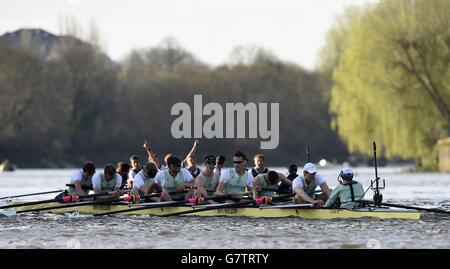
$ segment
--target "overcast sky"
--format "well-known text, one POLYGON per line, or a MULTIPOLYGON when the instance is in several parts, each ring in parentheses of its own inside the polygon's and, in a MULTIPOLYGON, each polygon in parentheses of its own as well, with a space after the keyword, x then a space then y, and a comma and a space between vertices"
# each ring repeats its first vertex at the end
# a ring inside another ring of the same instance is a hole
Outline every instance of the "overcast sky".
POLYGON ((135 48, 146 48, 155 46, 166 37, 175 37, 184 48, 206 63, 213 65, 225 63, 234 47, 240 45, 257 45, 269 50, 283 60, 292 62, 311 70, 317 66, 318 52, 324 43, 326 33, 337 15, 341 14, 345 7, 351 5, 361 5, 376 0, 125 0, 0 0, 0 34, 23 28, 41 28, 55 34, 60 34, 62 18, 73 17, 87 30, 93 21, 100 33, 103 46, 108 54, 115 60, 119 60, 135 48))

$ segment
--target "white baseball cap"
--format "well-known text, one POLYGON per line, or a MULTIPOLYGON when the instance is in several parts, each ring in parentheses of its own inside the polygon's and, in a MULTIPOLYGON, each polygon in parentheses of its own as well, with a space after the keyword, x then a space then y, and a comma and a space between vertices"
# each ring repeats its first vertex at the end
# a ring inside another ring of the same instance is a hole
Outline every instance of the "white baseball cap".
POLYGON ((306 163, 303 169, 303 171, 305 171, 311 174, 318 172, 317 171, 316 166, 312 163, 306 163))

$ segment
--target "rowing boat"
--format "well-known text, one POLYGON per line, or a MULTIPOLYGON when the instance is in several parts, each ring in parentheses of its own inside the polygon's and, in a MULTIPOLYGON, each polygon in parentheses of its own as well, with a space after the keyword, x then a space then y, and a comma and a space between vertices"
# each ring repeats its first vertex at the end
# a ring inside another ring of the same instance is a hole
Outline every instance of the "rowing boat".
MULTIPOLYGON (((335 209, 313 208, 309 205, 293 204, 287 204, 273 206, 265 205, 258 207, 252 207, 248 206, 240 207, 233 207, 214 209, 183 214, 187 216, 216 217, 215 216, 241 217, 260 218, 274 218, 295 217, 307 219, 341 219, 364 218, 391 219, 420 219, 421 213, 415 210, 397 209, 382 207, 365 207, 351 210, 345 209, 335 209)), ((64 213, 77 212, 81 214, 96 214, 110 212, 130 208, 129 204, 121 203, 109 204, 89 205, 66 208, 51 209, 45 212, 56 213, 64 213)), ((187 205, 169 206, 145 209, 129 212, 124 212, 119 214, 136 215, 147 215, 162 216, 167 214, 180 213, 186 211, 192 211, 192 209, 202 209, 206 207, 215 205, 197 206, 187 205)), ((60 205, 59 203, 51 203, 44 205, 37 205, 18 207, 14 209, 18 212, 26 210, 40 209, 60 205)), ((148 204, 137 204, 131 206, 133 207, 143 207, 148 204)))

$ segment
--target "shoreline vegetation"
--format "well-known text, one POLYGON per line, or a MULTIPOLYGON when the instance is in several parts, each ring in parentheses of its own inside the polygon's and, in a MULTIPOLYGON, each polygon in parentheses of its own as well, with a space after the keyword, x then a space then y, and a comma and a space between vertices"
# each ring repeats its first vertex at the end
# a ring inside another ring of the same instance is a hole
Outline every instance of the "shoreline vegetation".
POLYGON ((437 170, 438 164, 437 140, 450 136, 450 45, 449 18, 450 2, 445 0, 388 0, 359 7, 349 7, 336 21, 329 31, 319 57, 320 66, 317 70, 309 71, 288 61, 283 61, 264 48, 253 46, 236 47, 225 64, 213 67, 201 61, 172 38, 165 39, 157 46, 133 50, 119 62, 112 61, 99 45, 98 31, 88 39, 77 36, 77 25, 66 25, 62 34, 58 36, 41 29, 24 29, 0 35, 0 159, 8 159, 21 168, 42 167, 79 167, 86 159, 101 164, 128 160, 130 155, 137 154, 144 160, 146 155, 141 146, 144 139, 148 139, 156 153, 161 156, 167 153, 184 156, 192 143, 192 139, 173 139, 170 127, 176 116, 171 115, 171 107, 178 102, 185 102, 191 107, 194 95, 201 95, 205 103, 216 102, 222 107, 227 103, 279 103, 279 146, 272 150, 260 150, 261 139, 202 139, 197 159, 209 154, 229 156, 238 148, 250 156, 262 152, 273 167, 305 162, 305 145, 312 147, 311 161, 316 163, 323 158, 338 162, 369 163, 371 141, 379 141, 381 157, 387 158, 387 163, 399 160, 414 160, 418 170, 428 171, 437 170))

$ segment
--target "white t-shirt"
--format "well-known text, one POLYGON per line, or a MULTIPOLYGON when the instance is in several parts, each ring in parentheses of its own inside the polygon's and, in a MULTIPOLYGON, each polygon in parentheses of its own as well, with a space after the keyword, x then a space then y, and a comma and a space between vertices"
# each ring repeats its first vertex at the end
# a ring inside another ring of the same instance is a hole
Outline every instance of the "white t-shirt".
POLYGON ((74 184, 76 182, 81 182, 83 177, 83 171, 79 170, 77 171, 75 171, 72 175, 70 181, 71 184, 74 184))
MULTIPOLYGON (((92 179, 92 184, 94 189, 99 188, 101 188, 101 179, 100 174, 104 175, 104 173, 102 172, 101 172, 94 174, 94 175, 92 179)), ((122 183, 122 177, 118 174, 116 173, 115 175, 116 183, 115 187, 118 188, 120 188, 122 183)))
MULTIPOLYGON (((175 181, 177 181, 179 176, 181 172, 185 183, 188 183, 192 181, 193 180, 193 176, 191 174, 187 169, 183 168, 181 168, 180 171, 175 178, 175 181)), ((156 175, 154 181, 154 182, 158 184, 163 188, 164 188, 165 184, 165 176, 166 170, 160 170, 156 175)))
MULTIPOLYGON (((312 183, 313 184, 315 185, 314 189, 315 188, 323 183, 326 183, 325 179, 318 173, 316 173, 314 181, 308 185, 309 187, 312 183)), ((300 175, 294 179, 292 185, 292 189, 298 188, 303 189, 304 189, 303 182, 301 178, 302 176, 300 175)))
MULTIPOLYGON (((222 182, 226 184, 231 178, 230 171, 235 168, 231 168, 231 169, 223 170, 221 175, 220 176, 220 182, 222 182)), ((247 172, 248 176, 247 181, 247 186, 248 188, 252 188, 253 186, 253 178, 252 174, 248 171, 247 172)))

